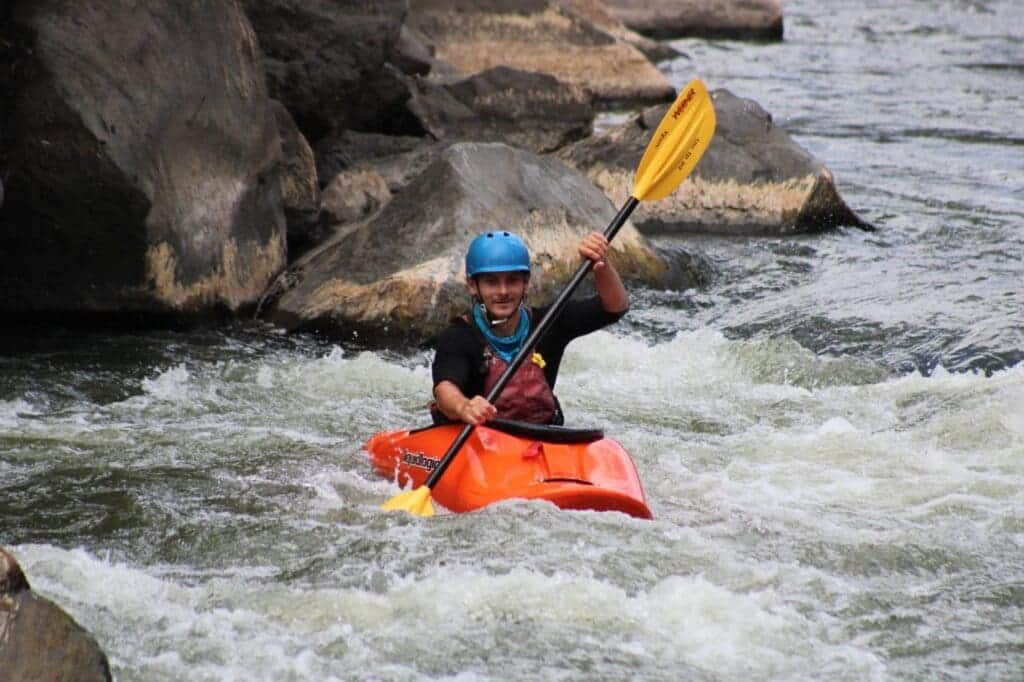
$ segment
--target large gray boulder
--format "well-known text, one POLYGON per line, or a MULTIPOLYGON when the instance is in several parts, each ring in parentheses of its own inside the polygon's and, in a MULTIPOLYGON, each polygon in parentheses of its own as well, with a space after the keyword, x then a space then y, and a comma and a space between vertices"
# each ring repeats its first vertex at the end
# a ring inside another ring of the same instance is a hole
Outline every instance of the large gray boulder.
POLYGON ((407 24, 434 47, 436 56, 466 76, 500 66, 508 66, 522 71, 547 73, 566 83, 581 87, 592 94, 595 107, 667 101, 673 98, 674 90, 664 75, 633 45, 603 30, 578 13, 552 0, 411 0, 407 24))
POLYGON ((250 307, 286 263, 285 238, 278 175, 281 142, 267 92, 255 36, 236 3, 217 0, 135 2, 131 0, 71 3, 55 0, 11 0, 4 4, 4 21, 0 28, 0 95, 4 108, 4 124, 0 134, 0 170, 9 191, 0 222, 0 310, 10 315, 137 319, 147 316, 189 316, 250 307))
POLYGON ((755 40, 781 40, 783 36, 783 15, 779 0, 603 0, 614 17, 630 28, 642 34, 661 40, 685 37, 720 38, 755 40))
POLYGON ((111 675, 108 660, 93 636, 54 603, 34 593, 16 560, 7 550, 0 546, 0 680, 20 681, 43 680, 73 680, 77 682, 109 682, 111 675))
MULTIPOLYGON (((673 193, 660 201, 642 202, 631 219, 644 234, 691 232, 731 235, 779 235, 818 232, 839 226, 870 227, 847 206, 839 193, 831 172, 772 122, 771 116, 752 100, 740 98, 723 89, 711 93, 717 119, 715 137, 691 176, 673 193)), ((558 156, 584 173, 616 203, 622 203, 633 189, 634 173, 654 131, 668 109, 658 105, 622 125, 559 151, 558 156)))
MULTIPOLYGON (((606 228, 616 212, 605 196, 583 177, 552 158, 541 157, 501 144, 459 143, 442 150, 435 160, 370 220, 347 227, 331 241, 299 261, 281 278, 262 316, 290 330, 313 329, 347 340, 355 332, 362 341, 396 344, 429 340, 451 317, 464 311, 470 302, 465 289, 463 262, 465 249, 476 233, 493 228, 509 229, 522 235, 533 253, 534 271, 530 289, 531 301, 538 303, 551 299, 581 263, 575 247, 584 233, 606 228)), ((624 277, 663 287, 671 269, 628 222, 613 243, 612 259, 624 277)))

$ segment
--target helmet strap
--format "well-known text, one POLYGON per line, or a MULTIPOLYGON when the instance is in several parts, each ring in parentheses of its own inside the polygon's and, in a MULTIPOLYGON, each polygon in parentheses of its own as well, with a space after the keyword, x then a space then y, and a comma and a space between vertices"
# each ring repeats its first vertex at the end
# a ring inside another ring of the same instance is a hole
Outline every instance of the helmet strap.
POLYGON ((493 318, 482 301, 478 304, 484 318, 488 321, 488 324, 493 327, 503 324, 512 318, 493 318))
MULTIPOLYGON (((485 305, 478 297, 474 296, 474 305, 479 306, 482 315, 491 327, 497 326, 503 324, 513 317, 512 316, 504 318, 493 318, 485 305)), ((526 297, 524 295, 516 312, 513 316, 518 315, 520 310, 522 310, 526 305, 526 297)))

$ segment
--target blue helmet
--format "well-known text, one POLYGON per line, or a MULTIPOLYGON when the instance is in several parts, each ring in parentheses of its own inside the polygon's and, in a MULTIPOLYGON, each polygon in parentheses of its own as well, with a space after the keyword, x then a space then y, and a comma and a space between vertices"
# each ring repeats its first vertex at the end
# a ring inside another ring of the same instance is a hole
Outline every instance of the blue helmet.
POLYGON ((507 231, 488 231, 475 238, 471 243, 467 252, 465 264, 467 276, 471 277, 484 273, 507 272, 530 272, 530 256, 527 246, 520 237, 507 231))

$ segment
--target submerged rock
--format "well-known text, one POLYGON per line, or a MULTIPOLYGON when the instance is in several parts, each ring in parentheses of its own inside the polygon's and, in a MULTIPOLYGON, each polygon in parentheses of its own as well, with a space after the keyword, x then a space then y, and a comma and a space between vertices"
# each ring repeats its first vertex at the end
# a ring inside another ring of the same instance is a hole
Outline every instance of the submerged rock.
MULTIPOLYGON (((752 100, 739 98, 726 90, 717 90, 712 95, 718 123, 714 138, 692 175, 674 192, 662 200, 641 203, 632 220, 646 234, 688 232, 736 235, 777 235, 818 232, 839 226, 869 227, 842 200, 831 172, 772 122, 771 116, 752 100)), ((635 170, 667 107, 658 106, 603 134, 577 143, 559 152, 558 156, 584 173, 615 202, 622 203, 632 190, 635 170)))
POLYGON ((613 16, 630 28, 642 34, 661 40, 685 37, 718 38, 765 40, 781 40, 783 36, 783 16, 779 0, 603 0, 613 16))
POLYGON ((0 310, 10 315, 114 320, 202 315, 250 307, 285 264, 285 237, 278 176, 281 145, 253 32, 236 4, 211 1, 186 3, 115 0, 99 3, 16 0, 6 3, 0 33, 0 97, 4 102, 4 124, 0 132, 0 169, 10 192, 0 219, 0 310))
MULTIPOLYGON (((583 177, 554 159, 539 157, 501 144, 459 143, 442 150, 439 156, 372 218, 350 228, 297 263, 280 282, 262 316, 288 329, 313 329, 348 339, 354 331, 363 339, 396 343, 425 341, 438 332, 451 317, 464 311, 469 302, 464 282, 463 258, 467 245, 475 235, 486 229, 509 229, 522 235, 532 251, 534 267, 530 288, 531 301, 538 304, 553 297, 581 263, 575 247, 584 233, 605 228, 616 213, 605 196, 583 177)), ((670 272, 666 263, 627 222, 613 243, 612 259, 624 277, 663 287, 670 272)))
POLYGON ((40 597, 33 592, 18 563, 10 553, 0 546, 0 680, 74 680, 78 682, 108 682, 111 678, 108 660, 93 636, 50 600, 40 597))

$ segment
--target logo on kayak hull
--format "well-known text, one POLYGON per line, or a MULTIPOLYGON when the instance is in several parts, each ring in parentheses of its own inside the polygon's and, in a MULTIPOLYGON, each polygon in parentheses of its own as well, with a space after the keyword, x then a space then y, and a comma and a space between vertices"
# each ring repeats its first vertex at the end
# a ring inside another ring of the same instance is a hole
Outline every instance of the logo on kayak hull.
POLYGON ((432 471, 437 468, 440 460, 429 457, 420 452, 404 451, 402 454, 402 461, 408 465, 424 469, 428 471, 432 471))

